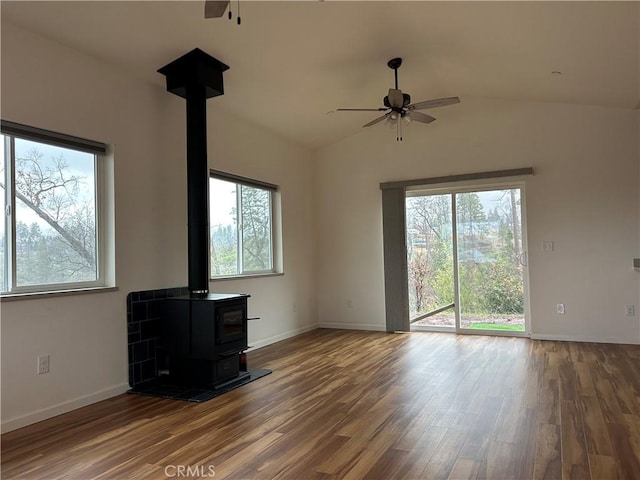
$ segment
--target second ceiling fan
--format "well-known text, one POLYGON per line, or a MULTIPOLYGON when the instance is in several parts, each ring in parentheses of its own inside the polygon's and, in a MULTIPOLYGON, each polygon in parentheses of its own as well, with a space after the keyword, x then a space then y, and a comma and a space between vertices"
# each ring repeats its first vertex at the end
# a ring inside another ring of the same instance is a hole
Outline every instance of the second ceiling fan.
POLYGON ((384 107, 372 108, 339 108, 335 111, 382 111, 387 112, 362 126, 368 127, 379 123, 386 120, 391 123, 395 123, 397 128, 397 140, 402 142, 402 120, 409 122, 414 121, 425 123, 432 123, 436 118, 416 110, 421 110, 460 103, 459 97, 447 97, 423 101, 412 104, 410 95, 402 92, 398 87, 398 69, 402 63, 402 58, 393 58, 387 62, 388 67, 394 70, 395 84, 395 88, 389 89, 388 95, 384 97, 383 102, 384 107))
MULTIPOLYGON (((205 4, 204 15, 205 19, 214 18, 219 18, 223 16, 226 10, 230 3, 230 0, 205 0, 205 4)), ((242 24, 241 23, 241 18, 239 13, 240 9, 240 4, 239 0, 238 0, 237 7, 237 11, 236 20, 238 25, 242 24)), ((231 20, 233 15, 229 6, 228 18, 231 20)))

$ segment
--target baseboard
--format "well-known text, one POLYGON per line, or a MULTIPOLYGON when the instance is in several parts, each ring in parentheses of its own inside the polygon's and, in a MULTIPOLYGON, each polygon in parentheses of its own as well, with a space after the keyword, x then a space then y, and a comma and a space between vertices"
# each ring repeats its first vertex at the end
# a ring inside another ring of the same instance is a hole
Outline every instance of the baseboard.
MULTIPOLYGON (((112 397, 126 392, 130 387, 127 382, 117 386, 102 390, 98 392, 57 404, 28 414, 2 421, 0 424, 0 433, 6 433, 71 411, 112 397)), ((318 324, 312 324, 255 342, 251 342, 252 346, 251 350, 257 349, 270 344, 314 330, 318 328, 318 324)))
POLYGON ((626 344, 636 345, 640 344, 640 339, 624 338, 618 338, 614 337, 608 338, 598 337, 594 337, 579 335, 553 334, 538 334, 532 333, 530 338, 534 340, 564 341, 592 343, 626 344))
POLYGON ((1 433, 6 433, 10 431, 48 419, 71 411, 112 397, 126 392, 131 387, 126 383, 108 388, 100 391, 51 406, 28 414, 2 421, 0 428, 1 433))
POLYGON ((318 325, 319 328, 340 329, 354 330, 377 331, 386 331, 386 326, 378 324, 373 324, 339 323, 323 322, 318 325))
POLYGON ((249 342, 251 346, 249 352, 271 344, 308 332, 319 328, 318 324, 312 324, 292 330, 264 339, 257 341, 251 341, 249 342))

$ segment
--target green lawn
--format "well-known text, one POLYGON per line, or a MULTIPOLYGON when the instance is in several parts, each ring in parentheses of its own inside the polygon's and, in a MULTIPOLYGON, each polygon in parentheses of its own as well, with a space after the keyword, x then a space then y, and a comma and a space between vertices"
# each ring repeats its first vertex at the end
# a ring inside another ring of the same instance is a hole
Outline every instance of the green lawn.
POLYGON ((499 330, 520 331, 524 331, 525 329, 523 325, 506 325, 502 324, 480 323, 471 323, 468 328, 473 329, 499 330))

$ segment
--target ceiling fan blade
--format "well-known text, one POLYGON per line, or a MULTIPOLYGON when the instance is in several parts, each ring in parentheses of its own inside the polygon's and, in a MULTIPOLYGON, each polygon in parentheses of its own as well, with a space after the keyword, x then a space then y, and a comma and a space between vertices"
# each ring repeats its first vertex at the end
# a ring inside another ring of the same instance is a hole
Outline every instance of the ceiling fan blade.
POLYGON ((412 120, 410 121, 415 121, 425 123, 430 123, 436 120, 435 118, 429 115, 420 112, 412 111, 411 112, 407 112, 406 115, 412 120))
POLYGON ((380 116, 364 125, 362 126, 364 127, 362 128, 371 126, 381 122, 385 120, 389 114, 385 114, 385 115, 380 116))
POLYGON ((395 89, 389 89, 388 94, 388 100, 391 107, 398 108, 402 108, 404 103, 404 98, 401 90, 395 89))
POLYGON ((379 107, 381 108, 341 108, 335 110, 337 111, 385 111, 388 109, 384 107, 379 107))
POLYGON ((222 17, 229 3, 229 0, 205 0, 205 12, 204 14, 205 18, 217 18, 222 17))
POLYGON ((446 97, 444 98, 434 99, 421 102, 418 102, 408 106, 407 109, 412 110, 416 110, 432 108, 445 106, 460 103, 460 99, 457 97, 446 97))

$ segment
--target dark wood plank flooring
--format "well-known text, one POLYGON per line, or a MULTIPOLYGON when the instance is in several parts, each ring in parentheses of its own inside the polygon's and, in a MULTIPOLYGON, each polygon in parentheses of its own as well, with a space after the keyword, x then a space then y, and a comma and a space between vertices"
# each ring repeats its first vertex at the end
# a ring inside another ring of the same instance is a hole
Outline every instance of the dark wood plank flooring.
POLYGON ((321 329, 249 353, 249 365, 273 369, 273 374, 207 402, 196 404, 126 394, 2 435, 2 479, 121 479, 144 478, 287 479, 588 479, 599 480, 640 478, 640 346, 537 341, 520 338, 469 336, 433 333, 392 334, 321 329))

